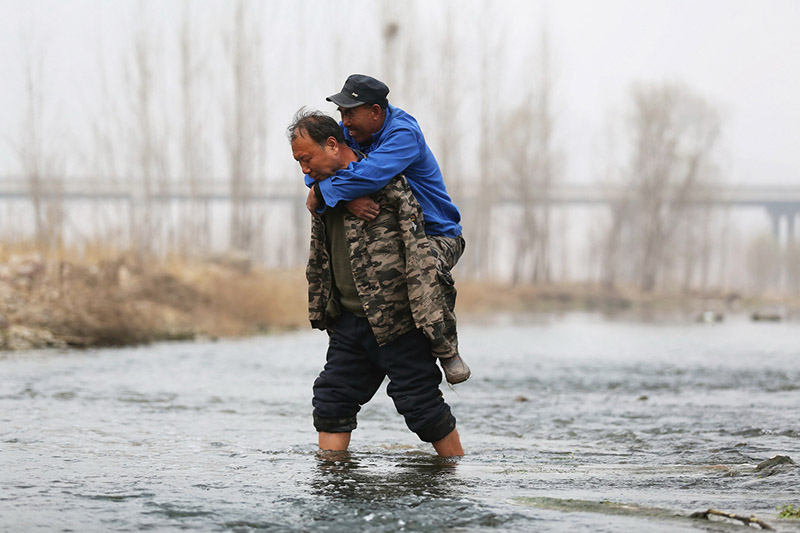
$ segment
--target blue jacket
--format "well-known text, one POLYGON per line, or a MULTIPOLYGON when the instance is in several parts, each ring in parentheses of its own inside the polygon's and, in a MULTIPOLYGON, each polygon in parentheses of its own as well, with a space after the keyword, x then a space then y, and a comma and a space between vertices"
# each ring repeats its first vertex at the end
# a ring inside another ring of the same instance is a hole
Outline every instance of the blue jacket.
MULTIPOLYGON (((380 190, 396 175, 403 174, 422 209, 426 234, 456 237, 461 234, 460 212, 447 193, 442 174, 433 154, 427 145, 423 134, 415 118, 399 108, 389 105, 383 126, 373 137, 372 144, 361 147, 343 127, 346 141, 351 148, 364 152, 368 157, 358 162, 351 163, 346 169, 338 170, 332 177, 319 182, 321 191, 327 205, 332 207, 341 201, 348 201, 380 190)), ((306 185, 313 185, 313 180, 306 175, 306 185)))

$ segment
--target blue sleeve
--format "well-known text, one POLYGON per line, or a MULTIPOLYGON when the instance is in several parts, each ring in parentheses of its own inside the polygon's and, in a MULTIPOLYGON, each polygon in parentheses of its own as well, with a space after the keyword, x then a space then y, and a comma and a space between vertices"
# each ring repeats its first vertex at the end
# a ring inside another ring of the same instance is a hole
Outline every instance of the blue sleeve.
POLYGON ((375 192, 381 189, 394 177, 402 172, 420 156, 420 148, 417 134, 412 129, 397 129, 389 133, 385 141, 361 161, 349 164, 347 168, 336 171, 334 175, 327 179, 320 182, 320 188, 327 205, 333 207, 340 201, 349 201, 375 192))

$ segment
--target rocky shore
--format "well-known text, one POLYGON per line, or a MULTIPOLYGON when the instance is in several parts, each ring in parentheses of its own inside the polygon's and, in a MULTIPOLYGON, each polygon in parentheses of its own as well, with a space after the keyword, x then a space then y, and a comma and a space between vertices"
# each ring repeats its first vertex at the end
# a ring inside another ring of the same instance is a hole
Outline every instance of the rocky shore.
POLYGON ((82 347, 136 344, 160 340, 249 335, 306 324, 306 307, 305 280, 301 271, 260 271, 252 268, 248 261, 221 257, 192 263, 154 264, 129 255, 95 261, 54 259, 32 252, 11 255, 0 262, 0 350, 22 350, 52 347, 82 347))

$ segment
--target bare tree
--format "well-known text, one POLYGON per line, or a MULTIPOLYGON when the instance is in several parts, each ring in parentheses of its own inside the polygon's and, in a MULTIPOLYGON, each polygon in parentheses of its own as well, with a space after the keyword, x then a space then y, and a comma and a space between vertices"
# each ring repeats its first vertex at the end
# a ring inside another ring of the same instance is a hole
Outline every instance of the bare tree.
POLYGON ((478 154, 478 176, 474 191, 466 205, 465 228, 469 236, 472 250, 463 263, 464 271, 467 275, 476 278, 491 278, 491 261, 495 247, 492 232, 494 212, 498 198, 497 180, 495 174, 499 157, 496 149, 499 145, 498 137, 501 133, 497 124, 498 111, 495 95, 499 93, 496 86, 502 65, 496 58, 504 56, 504 38, 500 26, 489 22, 495 18, 493 3, 488 0, 482 0, 480 4, 482 15, 480 19, 484 25, 483 30, 479 32, 479 51, 480 57, 478 74, 479 80, 480 100, 477 118, 480 134, 478 154))
POLYGON ((746 255, 747 270, 748 278, 747 282, 750 287, 759 292, 763 293, 774 287, 775 280, 778 279, 781 268, 781 254, 780 245, 769 235, 763 235, 758 237, 749 243, 746 255))
POLYGON ((210 170, 210 144, 202 120, 209 110, 204 109, 199 93, 204 71, 204 58, 209 52, 202 47, 201 40, 195 38, 195 31, 192 25, 193 18, 188 2, 185 7, 179 37, 181 102, 182 106, 181 159, 184 179, 189 187, 189 201, 184 207, 182 215, 181 232, 178 244, 180 251, 184 254, 209 248, 210 242, 210 218, 208 201, 201 199, 202 186, 208 181, 210 170))
POLYGON ((633 212, 634 199, 626 192, 618 198, 611 198, 609 202, 609 211, 610 217, 606 231, 603 237, 601 267, 601 279, 603 287, 607 289, 615 289, 621 281, 625 279, 629 273, 624 262, 623 251, 626 242, 632 242, 630 222, 633 217, 633 212))
POLYGON ((604 133, 601 137, 601 148, 604 154, 599 171, 599 183, 606 192, 607 211, 605 216, 596 220, 592 236, 597 256, 598 280, 602 287, 608 290, 614 290, 623 277, 622 246, 626 222, 630 217, 629 212, 633 203, 632 194, 621 186, 622 180, 622 164, 617 160, 619 137, 615 129, 620 126, 614 117, 607 121, 604 133))
POLYGON ((551 228, 552 206, 549 200, 556 176, 553 136, 554 122, 552 106, 552 81, 548 35, 545 27, 541 29, 540 56, 533 75, 535 82, 530 84, 524 98, 525 103, 511 113, 505 129, 512 133, 506 141, 511 177, 511 190, 520 204, 521 218, 515 236, 511 277, 513 283, 531 282, 538 283, 548 283, 552 282, 551 245, 551 228))
POLYGON ((64 214, 61 193, 64 165, 63 157, 57 153, 53 145, 52 125, 47 125, 47 108, 44 96, 45 79, 44 74, 44 53, 36 46, 26 46, 27 53, 23 67, 26 99, 26 107, 20 134, 14 143, 24 177, 28 184, 34 222, 35 240, 38 245, 51 250, 60 247, 62 243, 64 214))
MULTIPOLYGON (((133 134, 132 115, 124 112, 128 107, 120 105, 118 91, 112 90, 102 43, 97 43, 97 61, 99 76, 99 97, 92 101, 87 113, 90 123, 90 148, 85 159, 89 174, 97 180, 114 186, 119 190, 130 190, 132 186, 130 171, 131 166, 125 158, 133 134), (121 169, 126 169, 124 177, 121 169)), ((92 202, 92 229, 83 236, 85 240, 105 250, 133 247, 133 208, 129 201, 120 200, 116 202, 92 202), (129 214, 127 220, 119 215, 127 210, 129 214)), ((133 101, 132 93, 125 93, 123 102, 133 101)), ((122 63, 124 69, 130 69, 129 65, 115 58, 114 63, 122 63)))
POLYGON ((628 242, 618 244, 631 252, 638 287, 645 292, 654 291, 666 264, 676 255, 676 230, 690 215, 692 203, 696 202, 714 167, 714 150, 720 134, 720 119, 718 113, 704 100, 681 85, 670 84, 638 85, 634 88, 629 127, 632 135, 630 162, 623 173, 624 181, 623 186, 631 195, 618 211, 619 219, 615 225, 617 232, 621 224, 627 224, 630 229, 628 242))
MULTIPOLYGON (((677 235, 683 237, 676 239, 673 254, 680 279, 681 288, 684 293, 696 288, 705 291, 711 288, 710 271, 713 257, 722 253, 723 237, 725 230, 722 220, 715 212, 712 202, 713 190, 710 186, 713 182, 714 172, 709 168, 704 183, 698 186, 693 194, 691 205, 686 208, 679 220, 675 221, 677 235)), ((722 283, 717 283, 714 288, 720 288, 722 283)))
POLYGON ((243 0, 237 0, 234 6, 233 25, 224 38, 231 68, 230 91, 225 108, 225 143, 230 175, 231 206, 230 245, 234 250, 251 251, 256 243, 256 235, 260 233, 259 221, 264 217, 255 212, 250 197, 254 192, 266 155, 266 122, 265 89, 263 63, 263 42, 256 23, 259 19, 251 10, 251 5, 243 0))
POLYGON ((160 48, 159 37, 151 25, 146 22, 147 14, 143 5, 140 12, 141 20, 133 38, 133 54, 125 72, 129 103, 130 115, 129 131, 132 160, 131 168, 135 170, 137 183, 133 186, 132 204, 130 210, 131 241, 135 251, 146 255, 166 252, 164 236, 169 230, 167 226, 169 219, 166 215, 167 204, 159 202, 159 198, 169 189, 170 172, 168 153, 168 131, 167 120, 159 105, 159 83, 162 79, 157 72, 157 60, 160 48))
POLYGON ((453 96, 459 94, 458 81, 460 77, 460 70, 457 62, 459 47, 458 43, 456 10, 460 3, 453 0, 449 0, 446 4, 444 20, 445 27, 440 36, 438 47, 442 57, 446 59, 441 69, 436 71, 437 80, 431 80, 434 97, 434 111, 438 128, 439 141, 436 156, 450 194, 458 205, 461 198, 463 181, 458 155, 461 149, 463 134, 459 127, 458 118, 463 107, 463 100, 453 96))

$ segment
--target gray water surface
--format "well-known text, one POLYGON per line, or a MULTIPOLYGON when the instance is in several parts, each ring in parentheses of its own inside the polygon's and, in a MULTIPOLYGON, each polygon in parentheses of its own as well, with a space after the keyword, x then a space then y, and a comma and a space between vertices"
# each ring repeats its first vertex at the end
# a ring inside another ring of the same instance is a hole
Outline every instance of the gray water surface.
POLYGON ((0 356, 0 531, 742 531, 741 524, 687 518, 691 513, 712 508, 761 519, 779 531, 800 531, 800 521, 777 519, 777 506, 800 505, 800 465, 784 464, 756 471, 760 461, 782 454, 800 463, 800 324, 752 323, 735 317, 719 324, 610 322, 588 314, 460 324, 461 348, 474 376, 454 390, 442 388, 453 408, 467 455, 459 460, 442 460, 408 431, 383 390, 361 412, 349 455, 318 455, 310 411, 311 384, 322 367, 327 338, 324 333, 309 331, 232 341, 160 344, 126 349, 8 354, 0 356))

